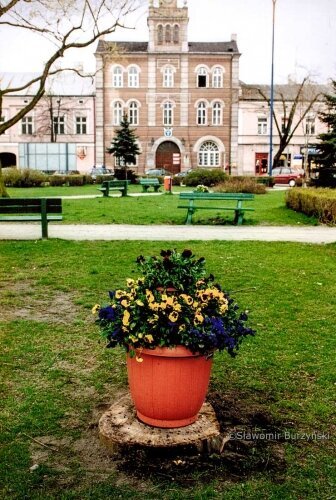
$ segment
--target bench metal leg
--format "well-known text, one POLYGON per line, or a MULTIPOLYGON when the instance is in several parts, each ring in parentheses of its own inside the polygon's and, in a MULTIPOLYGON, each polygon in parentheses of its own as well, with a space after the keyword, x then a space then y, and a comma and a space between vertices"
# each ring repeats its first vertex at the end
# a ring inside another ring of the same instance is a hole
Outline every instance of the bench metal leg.
POLYGON ((41 217, 42 235, 42 239, 47 239, 48 237, 48 225, 47 214, 46 199, 41 199, 41 217))
POLYGON ((188 209, 187 216, 185 222, 185 224, 192 224, 192 217, 195 211, 195 209, 193 205, 193 200, 190 200, 188 209))

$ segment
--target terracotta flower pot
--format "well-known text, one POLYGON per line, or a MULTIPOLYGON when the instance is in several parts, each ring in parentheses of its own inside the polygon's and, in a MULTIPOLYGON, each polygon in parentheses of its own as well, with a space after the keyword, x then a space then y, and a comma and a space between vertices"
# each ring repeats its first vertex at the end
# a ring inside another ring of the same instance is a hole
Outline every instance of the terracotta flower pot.
POLYGON ((135 357, 127 356, 128 377, 131 395, 136 409, 138 418, 145 423, 156 427, 173 428, 186 426, 196 421, 200 409, 205 399, 209 381, 212 363, 212 358, 208 359, 202 355, 194 354, 183 346, 179 346, 173 349, 167 348, 143 349, 139 355, 143 361, 137 361, 135 357))

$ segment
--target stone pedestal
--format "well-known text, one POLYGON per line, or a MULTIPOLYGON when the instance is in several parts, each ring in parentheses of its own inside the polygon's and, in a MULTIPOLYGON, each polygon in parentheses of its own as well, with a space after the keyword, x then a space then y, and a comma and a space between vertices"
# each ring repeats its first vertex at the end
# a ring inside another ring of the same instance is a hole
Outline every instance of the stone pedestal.
POLYGON ((223 439, 220 435, 219 425, 214 411, 212 407, 209 403, 204 403, 200 411, 199 416, 196 422, 185 427, 170 429, 165 429, 152 427, 141 422, 137 419, 136 413, 130 395, 126 395, 110 407, 108 411, 103 414, 99 422, 99 434, 101 442, 107 447, 110 452, 114 452, 121 446, 126 445, 130 446, 134 445, 148 447, 173 447, 193 445, 200 449, 215 449, 221 446, 223 439))

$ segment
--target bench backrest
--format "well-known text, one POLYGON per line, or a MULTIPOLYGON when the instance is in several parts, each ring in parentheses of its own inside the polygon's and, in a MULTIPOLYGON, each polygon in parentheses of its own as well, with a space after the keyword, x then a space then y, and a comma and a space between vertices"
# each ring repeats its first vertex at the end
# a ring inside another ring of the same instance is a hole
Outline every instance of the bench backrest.
POLYGON ((140 178, 140 184, 149 184, 156 185, 160 184, 159 179, 155 178, 140 178))
POLYGON ((46 213, 62 213, 62 202, 61 198, 0 198, 0 213, 7 214, 15 214, 24 213, 28 214, 37 213, 42 213, 43 205, 44 205, 46 209, 46 213))
POLYGON ((212 193, 190 192, 183 192, 179 194, 181 199, 193 199, 195 200, 200 199, 204 200, 208 199, 229 200, 254 200, 254 194, 248 193, 212 193))
POLYGON ((106 180, 102 182, 102 186, 110 185, 108 186, 110 187, 124 187, 127 183, 127 185, 130 184, 130 180, 106 180))

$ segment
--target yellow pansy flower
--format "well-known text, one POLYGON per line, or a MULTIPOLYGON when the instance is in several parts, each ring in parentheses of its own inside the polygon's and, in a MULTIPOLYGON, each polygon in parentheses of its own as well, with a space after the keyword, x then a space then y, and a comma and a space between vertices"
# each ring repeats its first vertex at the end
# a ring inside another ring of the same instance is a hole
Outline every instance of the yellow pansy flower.
POLYGON ((129 325, 130 315, 129 311, 125 309, 123 317, 122 322, 124 326, 128 326, 129 325))
POLYGON ((192 305, 193 301, 193 298, 190 296, 186 294, 181 294, 180 297, 185 301, 187 305, 192 305))
POLYGON ((121 290, 116 290, 115 294, 115 298, 118 299, 122 298, 125 294, 125 291, 121 290))
POLYGON ((96 314, 100 308, 100 305, 99 304, 95 304, 92 309, 92 314, 96 314))
POLYGON ((135 282, 133 279, 129 278, 126 280, 126 282, 128 287, 130 287, 130 288, 134 286, 135 282))
POLYGON ((125 308, 127 308, 129 305, 129 301, 125 299, 124 298, 121 302, 121 305, 125 308))
POLYGON ((174 311, 170 313, 168 317, 171 322, 176 322, 178 318, 178 313, 175 311, 174 311))
POLYGON ((149 343, 152 343, 154 340, 153 336, 151 334, 147 334, 146 333, 145 338, 149 343))
POLYGON ((203 315, 199 312, 198 311, 195 315, 194 323, 197 324, 202 324, 204 320, 204 319, 203 315))
POLYGON ((136 300, 136 304, 141 307, 145 306, 144 305, 144 304, 141 300, 137 299, 139 300, 136 300))

